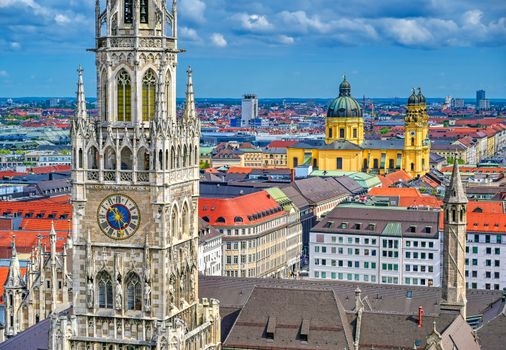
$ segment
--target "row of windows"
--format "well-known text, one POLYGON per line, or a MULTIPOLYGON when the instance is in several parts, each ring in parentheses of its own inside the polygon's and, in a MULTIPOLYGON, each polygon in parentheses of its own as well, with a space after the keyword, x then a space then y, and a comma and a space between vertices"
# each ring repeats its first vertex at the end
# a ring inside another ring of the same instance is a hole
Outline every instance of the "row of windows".
MULTIPOLYGON (((359 261, 341 260, 327 259, 323 259, 315 258, 314 260, 314 264, 317 265, 327 266, 327 262, 330 261, 330 266, 336 267, 334 266, 353 268, 361 268, 361 262, 359 261)), ((362 267, 366 269, 376 269, 376 262, 372 262, 364 261, 366 262, 362 262, 362 267)))
POLYGON ((433 280, 431 279, 426 280, 425 278, 414 278, 406 277, 405 280, 405 284, 408 285, 423 285, 421 286, 427 285, 432 286, 433 284, 433 280), (426 284, 427 283, 429 284, 426 284))
MULTIPOLYGON (((479 247, 475 246, 472 246, 471 248, 471 252, 474 254, 478 254, 479 252, 479 247)), ((487 247, 486 246, 485 251, 487 255, 491 255, 492 253, 492 247, 487 247)), ((493 249, 495 255, 500 255, 501 253, 501 249, 497 247, 493 249)), ((470 247, 468 246, 466 246, 466 253, 470 253, 470 247)))
MULTIPOLYGON (((492 275, 494 279, 500 279, 500 272, 497 272, 485 271, 483 275, 485 279, 486 278, 492 278, 492 275)), ((478 278, 478 271, 471 271, 471 277, 474 278, 478 278)), ((465 272, 466 277, 469 277, 469 272, 467 269, 465 272)))
POLYGON ((404 256, 408 259, 420 259, 425 260, 423 259, 433 260, 434 256, 434 253, 416 252, 411 252, 407 251, 404 256))
MULTIPOLYGON (((494 260, 492 266, 492 260, 490 259, 486 259, 484 263, 484 266, 489 266, 500 267, 500 260, 494 260)), ((478 266, 478 259, 474 258, 470 260, 472 261, 471 262, 472 266, 478 266)), ((469 265, 469 261, 470 262, 468 258, 465 259, 465 264, 468 265, 469 265)))
POLYGON ((321 271, 314 271, 314 277, 317 278, 327 279, 327 278, 340 280, 355 281, 360 281, 376 283, 376 276, 374 275, 370 275, 366 274, 364 275, 348 273, 341 273, 321 271))
MULTIPOLYGON (((491 285, 490 283, 486 283, 485 285, 485 289, 491 290, 490 289, 498 290, 500 289, 500 285, 499 284, 495 284, 491 285)), ((478 289, 478 284, 476 282, 472 282, 471 284, 471 288, 474 289, 478 289)), ((468 288, 469 284, 469 283, 466 282, 466 288, 468 288)))
MULTIPOLYGON (((347 255, 357 255, 372 256, 376 256, 377 249, 370 249, 364 248, 366 249, 356 248, 347 248, 347 255)), ((314 249, 315 253, 325 253, 338 254, 343 255, 344 253, 344 248, 342 247, 330 247, 330 251, 327 246, 314 246, 314 249)))
POLYGON ((430 266, 422 265, 416 265, 406 264, 405 267, 405 271, 408 272, 428 272, 432 273, 433 271, 433 266, 429 265, 430 266))
MULTIPOLYGON (((343 128, 339 128, 339 138, 344 139, 345 137, 345 129, 343 128)), ((358 136, 358 130, 357 128, 353 128, 352 131, 352 138, 357 138, 358 136)), ((333 128, 329 127, 331 128, 328 128, 328 138, 333 138, 333 128)))
MULTIPOLYGON (((334 243, 338 242, 339 243, 344 243, 344 238, 346 238, 346 242, 349 244, 353 244, 376 245, 377 243, 377 239, 373 238, 372 239, 368 238, 352 237, 346 237, 340 236, 336 237, 334 234, 332 237, 331 235, 331 242, 334 243)), ((333 222, 327 222, 325 226, 327 228, 331 226, 333 222)), ((318 234, 317 237, 318 242, 322 239, 324 239, 324 235, 320 235, 323 236, 320 238, 318 234)), ((347 226, 347 223, 343 223, 342 222, 341 227, 343 229, 343 224, 346 225, 344 228, 348 227, 347 226)))

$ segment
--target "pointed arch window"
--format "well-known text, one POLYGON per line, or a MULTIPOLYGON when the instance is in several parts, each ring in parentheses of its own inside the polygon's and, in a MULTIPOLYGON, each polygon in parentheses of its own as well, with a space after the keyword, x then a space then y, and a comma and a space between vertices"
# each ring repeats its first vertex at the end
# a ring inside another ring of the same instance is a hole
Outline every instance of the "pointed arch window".
POLYGON ((127 304, 128 310, 142 310, 142 289, 140 279, 138 275, 134 273, 130 273, 127 278, 127 304))
POLYGON ((131 121, 131 80, 130 76, 126 70, 121 70, 118 75, 117 82, 117 94, 118 116, 118 121, 129 122, 131 121))
POLYGON ((98 290, 99 308, 107 308, 112 309, 113 302, 113 298, 112 285, 111 276, 106 271, 102 271, 97 274, 98 290))
POLYGON ((154 119, 155 109, 155 105, 156 83, 156 77, 153 71, 150 69, 145 73, 143 80, 142 99, 143 107, 142 111, 143 121, 148 121, 154 119))
POLYGON ((149 0, 141 0, 140 3, 140 23, 147 24, 149 21, 149 0))
POLYGON ((133 0, 124 0, 124 23, 127 24, 132 24, 133 22, 133 0))

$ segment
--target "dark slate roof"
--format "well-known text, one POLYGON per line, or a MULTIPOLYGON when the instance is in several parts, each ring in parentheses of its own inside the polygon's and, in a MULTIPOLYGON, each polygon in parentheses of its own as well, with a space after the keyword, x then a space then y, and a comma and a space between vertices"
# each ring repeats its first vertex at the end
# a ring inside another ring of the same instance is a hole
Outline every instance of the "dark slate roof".
MULTIPOLYGON (((355 306, 355 290, 359 285, 362 292, 362 297, 367 299, 366 306, 367 311, 373 311, 406 314, 417 314, 419 305, 423 307, 425 315, 439 315, 439 303, 441 296, 441 289, 434 287, 391 285, 325 280, 308 280, 244 278, 213 276, 199 276, 199 297, 219 299, 221 307, 229 307, 242 308, 246 303, 251 292, 255 286, 303 289, 332 289, 339 298, 347 311, 352 311, 355 306)), ((497 303, 504 306, 505 302, 501 300, 503 291, 493 290, 484 290, 468 289, 467 294, 467 315, 475 315, 485 313, 493 305, 497 303)))
POLYGON ((22 349, 31 350, 47 350, 49 343, 49 332, 51 320, 47 318, 38 323, 33 326, 0 344, 0 350, 18 350, 22 349))
POLYGON ((294 180, 293 186, 311 203, 318 204, 318 203, 349 195, 351 193, 339 183, 330 177, 311 177, 306 179, 294 180))
POLYGON ((298 190, 293 187, 294 186, 288 185, 290 186, 282 187, 281 189, 285 194, 295 205, 299 210, 301 210, 308 207, 309 203, 298 190))
POLYGON ((361 147, 364 149, 369 149, 390 150, 403 150, 404 148, 404 140, 400 139, 390 139, 388 140, 366 140, 362 143, 361 147))
POLYGON ((269 287, 257 287, 253 290, 224 342, 224 348, 244 348, 267 349, 279 348, 316 349, 343 349, 352 347, 352 334, 344 308, 331 290, 320 291, 316 290, 274 288, 269 287), (307 331, 307 339, 302 337, 307 331))
POLYGON ((417 210, 401 208, 364 206, 356 205, 341 205, 336 207, 321 221, 311 230, 315 232, 345 234, 355 234, 426 238, 438 238, 440 210, 417 210), (411 226, 414 226, 415 232, 411 232, 411 226), (426 232, 426 227, 430 227, 430 232, 426 232), (345 227, 341 226, 345 223, 345 227))
POLYGON ((326 150, 362 150, 363 148, 358 145, 346 140, 338 140, 329 144, 325 144, 320 147, 319 148, 319 149, 326 150))
POLYGON ((504 350, 506 346, 506 307, 501 313, 489 322, 485 324, 477 330, 479 342, 480 342, 482 350, 504 350))
POLYGON ((455 144, 450 141, 435 141, 431 143, 431 149, 434 150, 444 151, 449 150, 466 150, 465 146, 461 144, 455 144))
MULTIPOLYGON (((362 316, 360 339, 360 349, 366 350, 375 349, 413 349, 413 345, 417 342, 417 349, 424 349, 426 344, 426 339, 428 335, 432 333, 433 322, 436 322, 437 329, 441 334, 455 319, 455 314, 443 314, 436 316, 427 316, 423 317, 422 327, 418 327, 418 315, 406 314, 378 313, 372 312, 364 312, 362 316)), ((351 325, 355 325, 356 321, 354 315, 350 315, 353 320, 351 325)))
MULTIPOLYGON (((241 347, 260 349, 306 349, 295 336, 295 332, 302 328, 301 318, 311 318, 310 331, 314 320, 334 325, 336 319, 340 322, 347 318, 352 336, 356 334, 357 318, 355 307, 355 291, 359 285, 364 306, 361 325, 360 350, 381 349, 412 349, 416 341, 419 349, 423 349, 436 321, 436 331, 441 334, 443 348, 452 349, 454 343, 457 350, 479 350, 471 328, 458 313, 440 312, 441 289, 433 287, 421 287, 313 280, 254 279, 209 276, 199 276, 199 293, 201 297, 220 299, 220 308, 225 308, 225 315, 230 323, 231 310, 241 310, 224 343, 225 347, 241 347), (418 327, 418 306, 423 306, 424 312, 422 327, 418 327), (275 328, 274 339, 268 341, 266 332, 275 328), (341 303, 346 311, 346 315, 334 308, 341 303), (276 319, 269 322, 270 315, 276 319), (329 322, 327 317, 335 315, 329 322), (293 320, 300 321, 297 326, 293 320), (330 299, 332 294, 336 301, 330 299), (281 332, 277 333, 279 328, 283 328, 281 332), (278 327, 281 323, 286 327, 278 327)), ((498 291, 468 290, 468 307, 483 310, 487 310, 490 299, 500 300, 502 293, 498 291)), ((316 337, 321 337, 319 347, 313 346, 312 349, 320 348, 327 349, 325 341, 335 349, 344 349, 346 344, 340 344, 336 347, 332 341, 347 339, 347 328, 344 324, 342 333, 338 333, 328 340, 329 333, 312 333, 316 337)))
POLYGON ((366 192, 366 190, 355 180, 347 176, 340 176, 338 177, 334 177, 335 181, 336 181, 349 191, 352 195, 357 195, 366 192))
POLYGON ((204 182, 200 181, 200 196, 204 198, 231 198, 241 196, 243 195, 260 191, 261 189, 254 188, 253 186, 237 186, 229 184, 225 182, 216 182, 218 183, 210 182, 204 182))
POLYGON ((319 140, 321 139, 317 140, 305 140, 298 143, 292 146, 288 147, 289 148, 296 148, 309 149, 318 148, 324 145, 325 144, 324 140, 319 140))

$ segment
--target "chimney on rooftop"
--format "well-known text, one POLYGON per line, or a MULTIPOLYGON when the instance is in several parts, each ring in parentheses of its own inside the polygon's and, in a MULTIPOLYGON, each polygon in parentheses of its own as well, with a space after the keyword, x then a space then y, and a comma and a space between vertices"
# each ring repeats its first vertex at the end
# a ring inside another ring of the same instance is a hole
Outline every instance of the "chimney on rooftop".
POLYGON ((423 326, 423 318, 424 312, 422 306, 419 306, 418 311, 418 326, 419 328, 423 326))

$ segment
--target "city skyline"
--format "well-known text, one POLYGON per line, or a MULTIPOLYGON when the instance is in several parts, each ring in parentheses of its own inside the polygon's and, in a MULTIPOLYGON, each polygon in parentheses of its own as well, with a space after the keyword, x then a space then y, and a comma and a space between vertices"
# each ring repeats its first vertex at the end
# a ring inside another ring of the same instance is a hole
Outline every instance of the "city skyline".
MULTIPOLYGON (((405 5, 396 0, 366 5, 360 1, 344 6, 340 2, 295 0, 288 6, 259 1, 247 5, 226 1, 180 0, 179 47, 189 50, 178 61, 180 74, 189 65, 193 67, 196 95, 203 98, 240 97, 243 93, 252 91, 265 98, 329 98, 336 95, 342 75, 346 74, 354 87, 353 96, 403 97, 408 95, 412 87, 421 86, 428 97, 452 96, 470 98, 480 89, 486 90, 488 98, 506 98, 506 68, 503 63, 506 59, 506 4, 493 0, 478 4, 471 1, 417 2, 405 5)), ((0 5, 0 25, 2 57, 0 65, 0 97, 52 96, 73 96, 75 88, 73 78, 77 66, 83 63, 88 96, 95 96, 95 71, 93 55, 84 50, 94 46, 94 3, 90 1, 83 4, 74 1, 64 4, 54 0, 1 0, 0 5)), ((184 93, 181 89, 177 97, 182 97, 184 93)))

